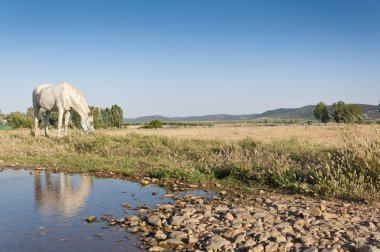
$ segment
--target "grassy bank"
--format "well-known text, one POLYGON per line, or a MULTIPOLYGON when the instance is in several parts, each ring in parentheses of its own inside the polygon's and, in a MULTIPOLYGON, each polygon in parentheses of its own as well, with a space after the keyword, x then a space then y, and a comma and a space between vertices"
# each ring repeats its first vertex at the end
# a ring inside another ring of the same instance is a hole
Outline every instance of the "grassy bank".
POLYGON ((264 142, 245 139, 236 141, 231 141, 202 139, 171 138, 162 136, 131 134, 123 135, 113 135, 102 132, 92 135, 86 135, 78 131, 71 131, 69 136, 61 139, 40 137, 34 139, 28 131, 0 131, 0 165, 8 165, 16 163, 28 166, 39 166, 65 168, 75 172, 91 171, 89 172, 104 171, 121 173, 132 176, 172 177, 179 178, 192 182, 212 182, 217 181, 236 188, 259 186, 349 199, 375 201, 379 200, 380 178, 380 141, 375 139, 370 140, 356 136, 354 131, 350 134, 345 132, 345 144, 340 147, 312 144, 292 138, 291 140, 264 142))

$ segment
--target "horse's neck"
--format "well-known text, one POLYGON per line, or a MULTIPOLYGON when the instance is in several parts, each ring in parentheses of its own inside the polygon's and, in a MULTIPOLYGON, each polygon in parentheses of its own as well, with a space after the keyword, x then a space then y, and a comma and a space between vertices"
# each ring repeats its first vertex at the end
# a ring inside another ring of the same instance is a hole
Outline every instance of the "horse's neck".
POLYGON ((88 106, 87 103, 83 97, 79 97, 73 101, 73 107, 76 111, 80 115, 82 119, 85 119, 90 111, 88 106))

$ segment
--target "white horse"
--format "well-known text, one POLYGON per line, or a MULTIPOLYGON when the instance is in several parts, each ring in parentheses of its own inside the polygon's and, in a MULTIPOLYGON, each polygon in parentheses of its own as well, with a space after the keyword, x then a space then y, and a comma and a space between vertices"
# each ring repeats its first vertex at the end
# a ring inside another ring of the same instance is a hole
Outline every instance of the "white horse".
POLYGON ((79 89, 68 83, 64 82, 56 86, 44 84, 40 85, 34 89, 33 94, 34 121, 35 127, 35 136, 38 136, 38 125, 40 109, 42 108, 47 111, 44 119, 45 135, 48 136, 48 124, 52 111, 58 111, 58 137, 60 137, 60 131, 61 131, 63 115, 65 114, 64 134, 67 135, 67 131, 70 114, 70 110, 73 109, 81 116, 81 128, 87 133, 93 132, 95 131, 93 123, 93 116, 83 95, 79 89))

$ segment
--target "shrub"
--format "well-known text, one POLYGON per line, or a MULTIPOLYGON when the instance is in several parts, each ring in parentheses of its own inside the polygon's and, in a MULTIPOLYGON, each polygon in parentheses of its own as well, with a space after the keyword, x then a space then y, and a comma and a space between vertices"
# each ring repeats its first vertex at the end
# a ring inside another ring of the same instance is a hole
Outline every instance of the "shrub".
POLYGON ((159 120, 152 120, 152 121, 144 125, 143 128, 162 128, 162 122, 159 120))
POLYGON ((32 126, 32 121, 33 121, 32 117, 26 115, 26 114, 19 112, 13 112, 7 116, 8 125, 14 128, 31 128, 32 126))

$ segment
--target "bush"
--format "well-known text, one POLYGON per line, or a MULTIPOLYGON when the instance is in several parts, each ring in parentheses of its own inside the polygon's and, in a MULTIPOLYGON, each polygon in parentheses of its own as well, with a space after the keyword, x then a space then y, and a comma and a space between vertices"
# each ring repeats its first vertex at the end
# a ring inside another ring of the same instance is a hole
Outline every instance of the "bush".
POLYGON ((10 114, 9 114, 6 119, 8 121, 8 125, 14 128, 31 128, 32 126, 33 118, 23 113, 19 112, 14 112, 10 114))
POLYGON ((158 120, 152 120, 151 122, 144 125, 143 128, 162 128, 162 122, 158 120))

